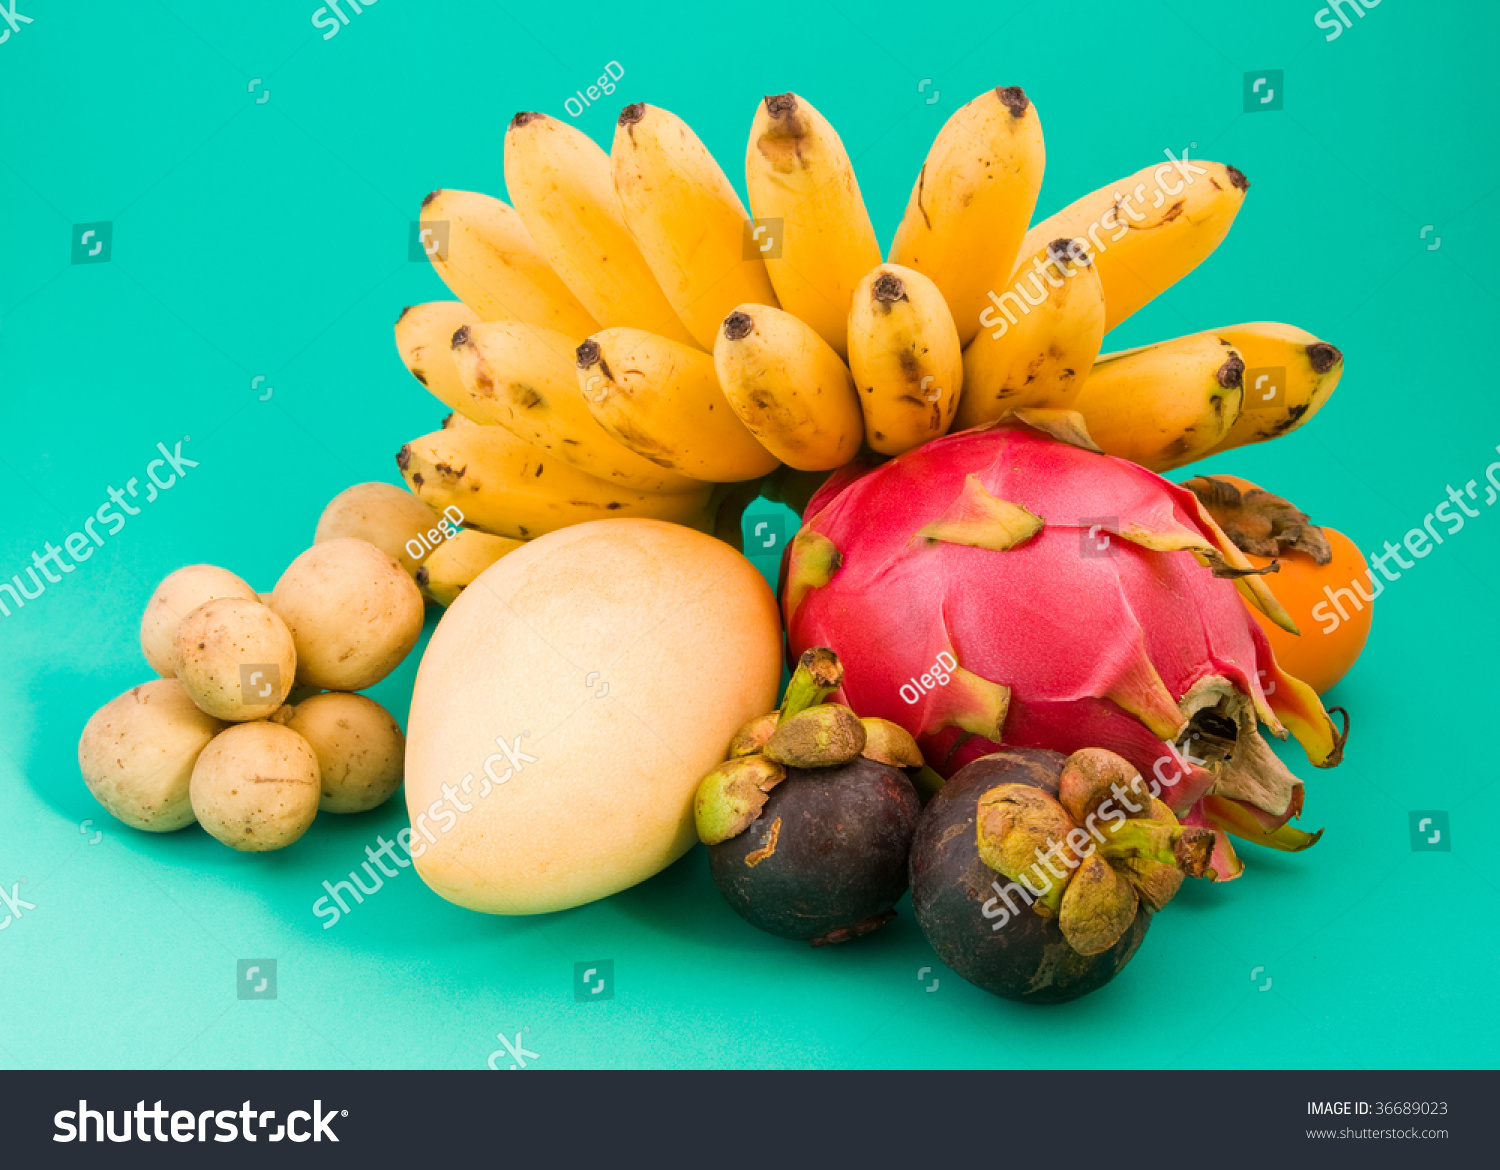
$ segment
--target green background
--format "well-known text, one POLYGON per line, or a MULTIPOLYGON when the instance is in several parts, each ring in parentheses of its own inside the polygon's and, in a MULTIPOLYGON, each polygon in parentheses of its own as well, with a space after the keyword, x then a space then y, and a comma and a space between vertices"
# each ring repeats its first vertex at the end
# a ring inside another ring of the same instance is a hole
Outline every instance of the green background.
MULTIPOLYGON (((390 329, 401 306, 447 295, 430 269, 408 260, 408 228, 426 191, 445 185, 503 194, 502 131, 518 108, 552 112, 617 60, 621 88, 573 121, 606 145, 619 106, 645 99, 683 115, 740 181, 745 136, 758 97, 795 87, 841 130, 883 241, 888 242, 928 143, 957 105, 994 84, 1022 84, 1040 109, 1051 155, 1038 213, 1182 149, 1244 169, 1253 185, 1233 234, 1202 269, 1126 323, 1106 349, 1250 319, 1290 320, 1337 344, 1348 356, 1343 388, 1310 427, 1282 441, 1217 460, 1207 469, 1248 474, 1378 552, 1496 458, 1500 416, 1492 375, 1500 172, 1489 123, 1497 15, 1492 3, 1382 3, 1328 43, 1313 0, 946 4, 620 5, 381 0, 324 42, 313 3, 73 5, 19 0, 25 23, 0 46, 1 382, 8 501, 0 529, 0 576, 19 571, 47 539, 58 544, 166 443, 201 463, 86 562, 0 626, 0 884, 36 905, 0 932, 0 1063, 13 1066, 485 1067, 502 1031, 538 1055, 529 1066, 1040 1067, 1065 1066, 1481 1066, 1495 1063, 1500 879, 1482 837, 1500 788, 1489 754, 1500 508, 1479 517, 1385 591, 1367 653, 1333 697, 1353 712, 1354 734, 1345 766, 1324 774, 1287 755, 1309 782, 1304 825, 1328 829, 1317 849, 1294 857, 1247 848, 1243 881, 1186 888, 1115 985, 1067 1008, 1030 1009, 993 999, 940 967, 909 914, 857 945, 815 951, 760 935, 734 917, 712 887, 701 848, 652 881, 602 903, 542 918, 490 919, 441 902, 408 870, 326 932, 311 903, 407 820, 400 800, 359 818, 328 818, 283 854, 238 856, 194 828, 160 838, 119 826, 87 794, 76 769, 76 736, 94 708, 150 675, 135 640, 139 614, 156 580, 185 562, 219 562, 265 590, 308 541, 324 501, 351 482, 396 478, 392 454, 445 413, 400 367, 390 329), (237 960, 277 959, 275 1001, 237 999, 237 960), (70 264, 73 224, 113 223, 109 263, 70 264), (1283 109, 1244 113, 1245 72, 1283 69, 1283 109), (574 1002, 575 961, 613 960, 613 999, 574 1002), (1447 812, 1452 852, 1414 852, 1409 813, 1447 812)), ((417 657, 372 692, 404 718, 417 657)))

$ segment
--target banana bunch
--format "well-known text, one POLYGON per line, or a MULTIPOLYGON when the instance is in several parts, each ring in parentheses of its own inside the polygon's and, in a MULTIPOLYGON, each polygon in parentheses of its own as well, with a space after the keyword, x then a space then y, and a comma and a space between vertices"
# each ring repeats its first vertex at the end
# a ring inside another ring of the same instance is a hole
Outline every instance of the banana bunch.
POLYGON ((703 141, 676 114, 639 102, 623 108, 607 151, 570 124, 533 111, 516 114, 505 133, 504 174, 512 205, 482 194, 440 188, 422 202, 420 222, 434 269, 456 299, 409 306, 395 324, 397 348, 408 371, 452 412, 442 429, 405 444, 398 459, 410 489, 436 508, 458 505, 472 534, 429 567, 431 595, 448 600, 514 542, 602 516, 650 516, 733 537, 726 511, 857 459, 893 457, 951 431, 987 424, 1013 413, 1075 412, 1102 449, 1159 471, 1296 430, 1328 400, 1343 370, 1340 351, 1303 330, 1269 321, 1226 326, 1101 356, 1105 334, 1197 267, 1227 235, 1250 184, 1233 166, 1171 156, 1034 221, 1046 155, 1038 110, 1019 87, 997 87, 962 106, 941 129, 917 175, 887 258, 883 256, 847 150, 832 124, 800 94, 769 95, 756 106, 745 154, 745 202, 703 141))

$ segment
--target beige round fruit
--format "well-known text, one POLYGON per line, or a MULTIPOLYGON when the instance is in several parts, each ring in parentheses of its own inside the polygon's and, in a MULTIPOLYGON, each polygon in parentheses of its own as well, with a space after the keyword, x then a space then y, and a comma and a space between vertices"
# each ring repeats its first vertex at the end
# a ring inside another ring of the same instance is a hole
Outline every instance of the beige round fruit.
POLYGON ((298 840, 314 822, 319 806, 319 770, 317 757, 308 742, 295 732, 277 723, 262 721, 233 725, 214 738, 197 758, 189 787, 192 809, 203 828, 221 842, 239 851, 256 852, 282 848, 298 840))
POLYGON ((140 631, 142 648, 149 665, 162 677, 171 678, 176 674, 175 646, 176 634, 183 619, 200 605, 218 598, 240 598, 255 601, 259 596, 245 581, 224 568, 204 564, 187 566, 170 574, 158 585, 146 607, 140 631))
POLYGON ((195 820, 189 797, 190 780, 199 754, 226 724, 201 711, 176 679, 157 679, 134 688, 105 705, 90 718, 81 735, 78 752, 80 771, 91 793, 111 815, 134 828, 157 832, 176 831, 195 820))
POLYGON ((286 700, 295 679, 297 661, 292 634, 280 617, 262 603, 238 598, 219 598, 199 606, 183 620, 178 630, 174 652, 178 679, 200 709, 220 719, 237 722, 268 718, 286 700))
POLYGON ((320 542, 297 557, 278 581, 270 605, 289 626, 296 648, 299 683, 336 691, 362 691, 383 679, 406 657, 420 635, 424 611, 423 598, 411 575, 393 558, 365 540, 343 537, 320 542))
POLYGON ((581 523, 539 538, 499 560, 458 597, 439 623, 418 671, 409 719, 405 793, 413 830, 410 852, 422 877, 441 897, 491 914, 526 914, 564 909, 604 897, 650 877, 682 855, 696 840, 692 804, 696 788, 743 722, 775 706, 782 662, 776 598, 753 566, 728 545, 684 527, 652 520, 619 519, 581 523))
POLYGON ((364 812, 382 805, 401 785, 404 768, 405 739, 396 720, 378 703, 363 695, 328 691, 308 699, 293 709, 285 725, 308 740, 318 760, 321 780, 320 809, 339 814, 364 812))
POLYGON ((322 513, 315 532, 314 542, 319 543, 342 537, 358 538, 373 544, 399 562, 405 571, 414 575, 434 546, 444 538, 439 526, 443 522, 437 512, 404 488, 382 482, 356 484, 335 496, 322 513))

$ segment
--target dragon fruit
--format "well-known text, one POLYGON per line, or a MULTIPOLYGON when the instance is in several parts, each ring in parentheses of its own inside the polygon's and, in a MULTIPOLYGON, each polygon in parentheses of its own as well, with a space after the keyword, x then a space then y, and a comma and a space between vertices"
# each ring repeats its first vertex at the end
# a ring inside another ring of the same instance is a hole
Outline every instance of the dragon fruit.
POLYGON ((1348 723, 1339 731, 1311 688, 1279 669, 1262 631, 1241 602, 1242 594, 1280 626, 1296 630, 1268 587, 1191 492, 1094 447, 1075 414, 1033 411, 928 443, 876 468, 853 464, 837 473, 810 499, 802 529, 787 551, 781 595, 792 657, 818 644, 832 647, 848 667, 840 700, 863 716, 889 719, 915 735, 930 766, 944 777, 1002 745, 1062 752, 1101 747, 1128 759, 1184 824, 1215 829, 1212 876, 1233 879, 1243 870, 1226 833, 1282 850, 1304 850, 1319 838, 1288 823, 1302 812, 1304 784, 1283 765, 1259 731, 1260 723, 1279 739, 1294 735, 1316 767, 1340 761, 1348 723))

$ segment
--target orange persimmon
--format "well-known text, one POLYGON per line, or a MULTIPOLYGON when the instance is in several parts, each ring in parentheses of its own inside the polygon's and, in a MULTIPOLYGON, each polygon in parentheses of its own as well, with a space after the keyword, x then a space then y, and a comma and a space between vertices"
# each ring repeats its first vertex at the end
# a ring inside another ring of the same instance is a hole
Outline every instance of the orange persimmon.
POLYGON ((1226 475, 1196 478, 1182 485, 1196 492, 1221 526, 1258 568, 1279 560, 1280 570, 1264 576, 1265 582, 1302 632, 1291 635, 1251 606, 1251 614, 1266 633, 1279 666, 1324 695, 1349 671, 1362 651, 1369 633, 1374 601, 1383 587, 1372 578, 1364 557, 1350 538, 1332 527, 1311 525, 1293 506, 1244 479, 1226 475), (1204 485, 1209 480, 1232 486, 1233 494, 1204 485))

